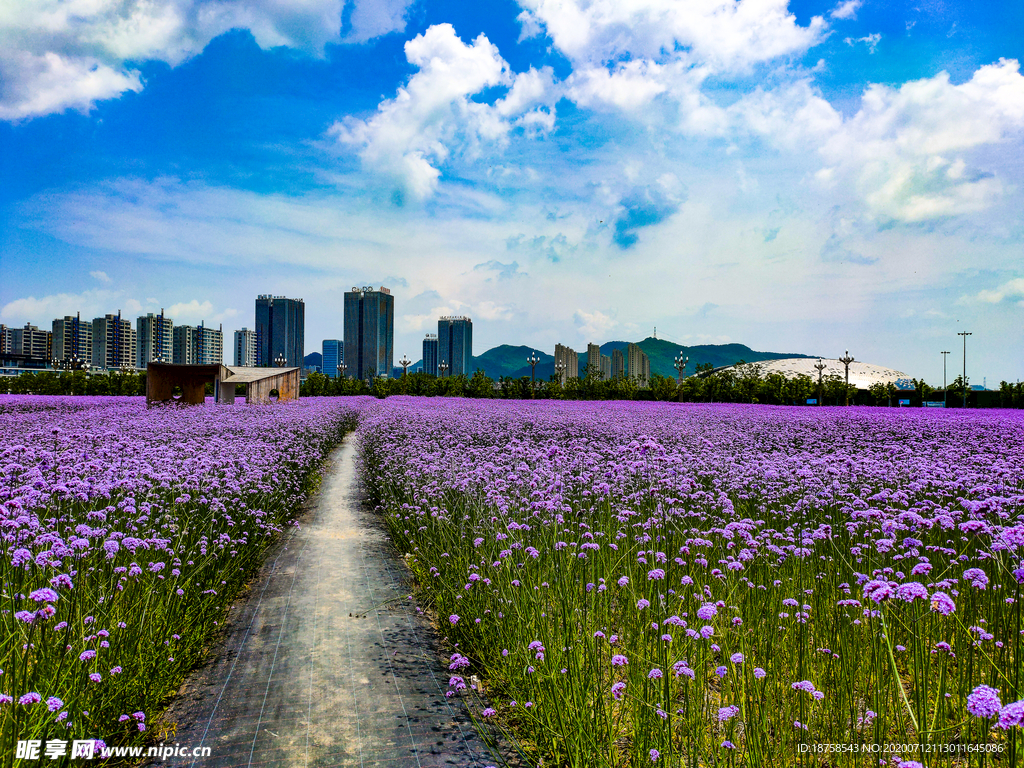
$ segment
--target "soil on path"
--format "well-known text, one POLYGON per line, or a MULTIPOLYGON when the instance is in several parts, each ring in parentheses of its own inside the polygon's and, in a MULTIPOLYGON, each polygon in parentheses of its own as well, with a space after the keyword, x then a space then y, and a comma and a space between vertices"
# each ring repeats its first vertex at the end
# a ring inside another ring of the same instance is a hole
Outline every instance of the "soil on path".
POLYGON ((151 760, 149 765, 187 766, 191 768, 262 767, 393 766, 397 768, 432 768, 436 766, 485 766, 494 762, 469 721, 461 701, 445 698, 448 671, 441 661, 435 635, 427 620, 412 607, 404 569, 378 520, 363 502, 356 473, 357 437, 351 434, 330 458, 319 493, 310 502, 298 528, 289 531, 267 561, 246 599, 232 608, 227 629, 210 662, 191 676, 166 718, 177 723, 177 732, 164 743, 192 747, 210 747, 210 757, 151 760))

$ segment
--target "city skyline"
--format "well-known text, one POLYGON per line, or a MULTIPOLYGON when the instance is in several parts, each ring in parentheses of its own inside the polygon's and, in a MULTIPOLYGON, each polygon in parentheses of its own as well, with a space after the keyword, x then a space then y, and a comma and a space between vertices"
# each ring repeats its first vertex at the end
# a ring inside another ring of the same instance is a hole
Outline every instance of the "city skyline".
POLYGON ((636 340, 653 334, 683 344, 738 342, 756 348, 835 356, 843 351, 932 381, 941 380, 943 356, 968 331, 968 373, 990 381, 1024 379, 1024 163, 1024 11, 1018 2, 877 3, 866 0, 726 0, 698 4, 539 2, 465 4, 427 0, 329 2, 238 3, 245 11, 231 17, 199 13, 204 0, 153 0, 116 14, 100 2, 78 15, 55 15, 49 27, 30 15, 0 19, 8 53, 0 57, 0 324, 42 327, 78 311, 91 319, 121 308, 126 318, 164 310, 180 324, 251 328, 251 297, 269 290, 306 299, 305 354, 342 335, 340 297, 351 285, 389 285, 396 301, 394 354, 414 356, 440 316, 472 316, 480 350, 511 341, 549 350, 558 342, 580 349, 594 338, 636 340), (161 31, 115 44, 123 26, 161 31))

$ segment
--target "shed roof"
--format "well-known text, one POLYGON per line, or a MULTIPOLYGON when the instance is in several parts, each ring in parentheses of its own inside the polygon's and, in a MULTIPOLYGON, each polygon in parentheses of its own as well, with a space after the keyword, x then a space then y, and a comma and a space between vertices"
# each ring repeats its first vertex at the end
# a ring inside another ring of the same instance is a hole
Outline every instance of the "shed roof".
POLYGON ((252 367, 240 367, 226 366, 228 371, 228 375, 222 379, 222 383, 235 383, 237 384, 248 383, 272 378, 300 370, 296 367, 282 368, 252 367))

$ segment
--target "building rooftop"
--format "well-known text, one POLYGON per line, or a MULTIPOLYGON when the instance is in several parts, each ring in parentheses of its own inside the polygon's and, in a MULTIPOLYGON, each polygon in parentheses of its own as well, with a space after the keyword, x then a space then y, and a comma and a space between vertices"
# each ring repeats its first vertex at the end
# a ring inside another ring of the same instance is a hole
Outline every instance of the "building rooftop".
MULTIPOLYGON (((867 389, 875 383, 892 383, 899 389, 914 389, 907 373, 875 364, 858 361, 853 361, 849 368, 849 383, 859 389, 867 389)), ((777 360, 760 361, 743 365, 756 365, 760 367, 762 376, 774 373, 779 373, 790 378, 794 378, 799 375, 806 375, 816 381, 819 373, 814 366, 819 362, 819 358, 785 358, 777 360)), ((845 379, 845 366, 837 359, 821 358, 820 362, 826 366, 822 371, 822 377, 837 376, 845 379)), ((718 370, 737 369, 738 365, 724 367, 718 370)))

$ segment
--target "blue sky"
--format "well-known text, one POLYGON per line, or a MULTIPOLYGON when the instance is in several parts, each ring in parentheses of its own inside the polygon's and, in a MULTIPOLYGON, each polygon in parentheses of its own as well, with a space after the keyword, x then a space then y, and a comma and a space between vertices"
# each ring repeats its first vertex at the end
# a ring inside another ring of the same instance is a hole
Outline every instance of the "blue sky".
POLYGON ((478 352, 503 342, 551 347, 658 335, 682 343, 742 342, 758 349, 856 357, 941 383, 941 350, 951 350, 951 370, 962 364, 957 331, 969 330, 968 368, 974 382, 1022 379, 1024 336, 1024 146, 1024 5, 1017 3, 725 0, 530 0, 455 4, 398 0, 45 0, 0 9, 0 323, 49 325, 56 315, 167 310, 177 322, 252 326, 257 292, 305 298, 308 352, 342 332, 341 293, 354 285, 387 285, 396 296, 396 356, 419 357, 420 341, 441 314, 469 314, 478 352))

